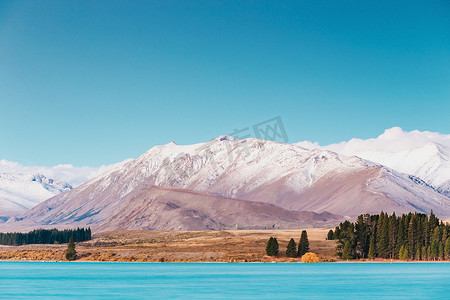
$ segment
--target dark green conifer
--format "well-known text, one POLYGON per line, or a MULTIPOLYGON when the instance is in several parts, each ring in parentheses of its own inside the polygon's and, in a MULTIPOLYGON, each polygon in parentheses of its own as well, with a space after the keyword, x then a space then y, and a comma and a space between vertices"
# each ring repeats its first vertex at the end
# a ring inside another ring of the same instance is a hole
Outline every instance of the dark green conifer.
POLYGON ((77 256, 75 248, 75 245, 73 237, 70 237, 67 250, 66 251, 66 259, 70 261, 74 260, 78 257, 77 256))
POLYGON ((376 235, 376 251, 379 257, 380 257, 383 250, 382 242, 382 231, 383 233, 382 226, 384 217, 384 213, 382 210, 377 220, 376 235))
POLYGON ((327 240, 333 240, 334 238, 334 234, 333 230, 329 230, 329 231, 327 235, 327 240))
POLYGON ((433 241, 431 245, 431 257, 434 261, 435 260, 438 258, 439 254, 439 244, 435 241, 433 241))
POLYGON ((427 248, 424 246, 422 246, 421 251, 421 260, 428 260, 427 253, 427 248))
POLYGON ((272 249, 273 237, 270 237, 266 245, 266 250, 265 248, 266 255, 271 256, 272 254, 272 249))
POLYGON ((293 258, 297 257, 297 247, 296 243, 293 238, 291 238, 287 246, 286 252, 286 256, 288 257, 292 257, 293 258))
POLYGON ((408 248, 403 245, 400 249, 399 254, 399 258, 402 260, 407 260, 409 259, 408 248))
POLYGON ((421 247, 417 247, 416 253, 414 259, 417 260, 421 260, 421 247))
POLYGON ((389 248, 389 223, 388 214, 386 213, 381 212, 378 222, 379 222, 377 228, 377 253, 380 257, 384 258, 388 258, 389 248))
POLYGON ((408 254, 412 256, 414 255, 417 245, 416 246, 417 236, 417 224, 416 217, 415 213, 414 215, 411 215, 410 221, 408 227, 408 254))
POLYGON ((438 221, 438 220, 435 215, 434 216, 433 210, 431 210, 429 220, 430 228, 430 232, 433 232, 434 228, 439 224, 438 221))
POLYGON ((442 239, 440 240, 444 243, 445 243, 448 237, 448 231, 447 226, 443 226, 442 235, 442 239))
POLYGON ((273 245, 274 243, 274 251, 276 257, 279 253, 279 245, 277 240, 274 236, 273 242, 274 240, 273 245))
POLYGON ((432 242, 434 242, 439 243, 440 241, 440 235, 441 237, 440 231, 440 227, 437 226, 436 228, 435 226, 432 237, 432 242))
POLYGON ((374 259, 376 257, 375 250, 375 237, 373 234, 370 239, 370 243, 369 248, 368 256, 370 259, 374 259))
POLYGON ((343 259, 347 260, 352 259, 352 252, 350 244, 351 243, 347 240, 344 246, 344 248, 342 254, 342 259, 343 259))
POLYGON ((333 239, 341 239, 341 226, 337 226, 335 229, 333 237, 333 239))
POLYGON ((450 237, 448 237, 445 244, 444 248, 444 252, 446 257, 446 260, 450 260, 450 237))
POLYGON ((277 256, 279 251, 279 246, 276 238, 272 237, 271 236, 266 246, 266 254, 269 256, 277 256))
POLYGON ((388 249, 389 256, 392 260, 396 255, 396 248, 398 237, 398 221, 394 211, 394 213, 389 217, 388 232, 388 249))
POLYGON ((424 219, 425 215, 420 214, 417 219, 417 226, 416 239, 416 243, 415 248, 417 253, 417 250, 421 251, 421 248, 424 243, 425 234, 424 233, 425 228, 424 219))
POLYGON ((301 237, 299 242, 297 256, 300 257, 304 255, 305 253, 309 252, 309 243, 306 230, 303 230, 301 234, 301 237))
POLYGON ((378 257, 389 258, 400 258, 400 248, 404 259, 406 253, 409 255, 408 260, 413 259, 418 260, 443 259, 447 259, 447 242, 450 226, 446 225, 432 214, 429 219, 427 215, 419 213, 410 213, 397 218, 394 213, 390 216, 382 211, 380 215, 359 215, 355 224, 347 221, 340 224, 333 233, 339 232, 338 240, 336 248, 338 255, 342 258, 344 245, 349 241, 350 249, 350 254, 352 258, 378 257))
POLYGON ((266 245, 266 255, 271 256, 273 256, 274 255, 273 250, 273 237, 270 237, 266 245))
POLYGON ((444 243, 440 242, 438 248, 439 246, 438 255, 439 260, 444 260, 445 255, 444 254, 445 249, 444 248, 444 243))
POLYGON ((0 244, 11 245, 36 244, 50 244, 67 243, 71 235, 77 242, 91 239, 90 234, 88 235, 83 234, 84 229, 77 228, 76 230, 67 229, 62 231, 55 229, 40 229, 31 231, 27 233, 0 233, 0 244))
POLYGON ((424 221, 424 245, 427 249, 429 245, 430 247, 431 233, 430 225, 428 217, 426 217, 424 221))

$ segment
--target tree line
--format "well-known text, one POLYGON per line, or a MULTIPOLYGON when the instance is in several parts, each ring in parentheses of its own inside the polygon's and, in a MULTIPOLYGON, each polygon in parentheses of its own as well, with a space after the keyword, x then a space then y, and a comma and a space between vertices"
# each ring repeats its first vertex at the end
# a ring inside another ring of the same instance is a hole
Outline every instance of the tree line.
POLYGON ((78 228, 76 229, 67 229, 62 231, 55 229, 46 230, 44 229, 34 230, 27 233, 20 233, 16 232, 12 233, 0 233, 0 244, 5 245, 11 245, 38 244, 46 244, 63 243, 67 243, 72 236, 75 242, 79 242, 89 240, 91 240, 91 228, 78 228))
MULTIPOLYGON (((309 243, 307 234, 306 230, 303 230, 299 241, 298 248, 294 239, 292 237, 287 245, 286 252, 286 256, 295 258, 296 257, 301 257, 309 251, 309 243)), ((277 239, 274 237, 270 237, 266 245, 266 254, 269 256, 277 256, 279 253, 279 245, 277 239)))
POLYGON ((338 240, 336 248, 338 256, 343 259, 376 258, 412 260, 441 260, 450 259, 450 226, 445 224, 436 217, 431 210, 431 215, 419 213, 412 213, 404 214, 398 217, 394 213, 390 215, 386 213, 382 212, 378 215, 372 215, 366 214, 358 216, 357 220, 353 223, 346 221, 342 223, 333 230, 328 231, 328 239, 333 239, 338 240))

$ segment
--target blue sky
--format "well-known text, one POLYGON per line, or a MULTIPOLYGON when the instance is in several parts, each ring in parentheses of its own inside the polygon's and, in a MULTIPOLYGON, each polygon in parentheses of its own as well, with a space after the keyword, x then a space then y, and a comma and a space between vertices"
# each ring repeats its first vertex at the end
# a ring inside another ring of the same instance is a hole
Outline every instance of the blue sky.
POLYGON ((174 141, 180 144, 189 144, 208 140, 280 115, 291 142, 306 140, 327 144, 350 139, 376 137, 387 128, 398 126, 406 130, 424 130, 450 133, 450 2, 443 1, 298 1, 0 1, 0 158, 31 165, 51 165, 63 163, 95 166, 117 162, 130 157, 136 157, 155 145, 174 141))

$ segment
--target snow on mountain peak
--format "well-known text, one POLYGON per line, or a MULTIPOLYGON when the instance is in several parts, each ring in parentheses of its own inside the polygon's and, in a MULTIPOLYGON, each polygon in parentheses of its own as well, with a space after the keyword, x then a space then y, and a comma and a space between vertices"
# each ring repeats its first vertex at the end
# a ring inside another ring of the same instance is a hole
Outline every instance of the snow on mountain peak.
POLYGON ((240 140, 229 135, 223 135, 221 136, 220 136, 214 140, 225 141, 236 141, 240 140))
POLYGON ((114 184, 118 178, 126 178, 127 185, 117 193, 121 196, 128 194, 147 177, 149 184, 161 186, 171 186, 202 191, 213 188, 214 193, 229 197, 233 197, 245 191, 241 189, 252 189, 262 184, 271 184, 285 177, 287 186, 298 193, 318 180, 323 176, 331 171, 341 172, 355 168, 363 168, 373 165, 359 158, 343 156, 330 151, 317 149, 309 150, 293 145, 252 138, 241 140, 234 139, 231 143, 225 142, 220 137, 206 143, 191 145, 155 146, 135 160, 125 164, 119 169, 107 173, 90 182, 98 181, 98 185, 102 189, 106 189, 114 184))
POLYGON ((73 189, 70 185, 61 181, 52 179, 40 174, 14 174, 0 173, 0 216, 5 217, 11 216, 23 212, 45 200, 61 193, 73 189))
POLYGON ((310 149, 314 148, 323 149, 346 155, 354 155, 386 166, 398 171, 416 176, 424 180, 429 184, 448 194, 448 183, 450 180, 450 135, 426 131, 403 131, 399 126, 384 130, 384 133, 375 138, 365 139, 360 139, 354 138, 348 141, 324 146, 306 141, 297 143, 296 145, 310 149))

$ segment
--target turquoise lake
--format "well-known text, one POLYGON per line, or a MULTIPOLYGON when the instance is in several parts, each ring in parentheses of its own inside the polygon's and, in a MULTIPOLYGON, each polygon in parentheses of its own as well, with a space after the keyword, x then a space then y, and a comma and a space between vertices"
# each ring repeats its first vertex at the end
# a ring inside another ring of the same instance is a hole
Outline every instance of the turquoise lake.
POLYGON ((415 299, 419 298, 436 299, 450 299, 450 264, 442 263, 405 263, 383 264, 361 263, 279 264, 250 263, 246 264, 182 263, 88 263, 39 262, 0 262, 0 299, 57 299, 61 298, 86 299, 156 299, 164 298, 219 299, 376 299, 415 299))

